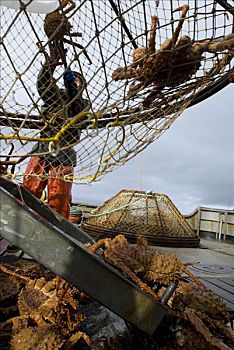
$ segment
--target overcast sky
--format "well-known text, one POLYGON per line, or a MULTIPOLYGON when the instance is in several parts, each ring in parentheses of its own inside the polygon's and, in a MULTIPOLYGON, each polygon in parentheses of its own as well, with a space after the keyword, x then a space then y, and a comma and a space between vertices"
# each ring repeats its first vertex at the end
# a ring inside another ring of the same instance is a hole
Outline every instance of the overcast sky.
POLYGON ((136 190, 150 190, 167 194, 181 212, 186 215, 191 212, 198 206, 204 206, 208 207, 234 209, 234 85, 230 85, 212 97, 184 112, 160 138, 152 143, 148 148, 124 166, 107 175, 99 182, 89 186, 85 185, 73 185, 73 201, 100 204, 111 197, 124 188, 136 190))

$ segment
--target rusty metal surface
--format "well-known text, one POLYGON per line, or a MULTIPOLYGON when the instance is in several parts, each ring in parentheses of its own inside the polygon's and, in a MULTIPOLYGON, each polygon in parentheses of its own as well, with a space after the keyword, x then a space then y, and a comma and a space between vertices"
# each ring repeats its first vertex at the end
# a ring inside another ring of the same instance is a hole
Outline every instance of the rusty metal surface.
MULTIPOLYGON (((77 233, 81 235, 83 239, 92 240, 88 235, 82 236, 82 232, 76 227, 76 234, 69 235, 67 225, 67 233, 63 232, 59 226, 59 216, 55 225, 49 221, 49 216, 44 218, 13 195, 3 187, 5 181, 2 181, 0 189, 0 201, 1 205, 0 228, 1 235, 6 239, 17 246, 53 272, 59 275, 72 284, 82 290, 91 297, 96 300, 121 317, 135 325, 140 329, 152 335, 167 312, 167 308, 161 303, 155 300, 125 278, 116 270, 102 260, 102 259, 90 252, 84 244, 78 241, 80 238, 77 233)), ((62 227, 66 226, 63 222, 62 227)), ((31 198, 32 203, 35 200, 31 198)))

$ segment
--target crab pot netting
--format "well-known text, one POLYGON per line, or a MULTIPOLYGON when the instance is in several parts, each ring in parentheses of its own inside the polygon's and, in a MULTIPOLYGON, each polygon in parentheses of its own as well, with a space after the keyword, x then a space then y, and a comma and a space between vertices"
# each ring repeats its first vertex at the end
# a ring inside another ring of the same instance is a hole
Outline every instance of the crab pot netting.
POLYGON ((199 239, 196 234, 170 199, 165 194, 157 193, 147 193, 143 191, 129 190, 123 190, 105 202, 91 213, 89 218, 81 225, 83 229, 92 235, 97 236, 108 236, 112 237, 118 234, 123 234, 130 240, 135 241, 139 235, 143 235, 148 240, 152 243, 167 245, 199 245, 199 239))
MULTIPOLYGON (((78 183, 87 183, 98 180, 106 173, 123 164, 145 148, 163 133, 190 104, 195 96, 231 70, 231 60, 233 56, 233 44, 214 52, 203 51, 196 70, 187 80, 177 84, 164 84, 148 105, 143 103, 153 88, 152 84, 140 88, 133 94, 129 93, 129 88, 134 78, 114 80, 112 74, 120 66, 126 68, 131 65, 133 52, 136 47, 149 45, 152 16, 156 15, 158 19, 157 23, 155 44, 157 52, 164 41, 171 38, 179 22, 182 10, 172 11, 185 4, 184 1, 121 0, 111 1, 81 1, 75 0, 76 7, 65 15, 73 26, 73 32, 82 33, 81 37, 66 37, 73 43, 79 43, 85 49, 79 48, 73 44, 63 43, 67 50, 66 59, 72 70, 80 72, 88 82, 82 96, 89 101, 89 108, 85 112, 70 118, 67 114, 68 105, 61 103, 59 109, 46 118, 42 115, 41 109, 43 102, 36 89, 37 75, 49 52, 49 45, 53 40, 47 39, 43 24, 46 15, 29 12, 25 9, 16 10, 1 6, 1 40, 0 44, 1 76, 1 103, 0 107, 1 135, 1 162, 17 177, 23 177, 33 147, 38 142, 51 142, 49 152, 54 153, 74 147, 77 155, 77 163, 72 180, 78 183), (73 134, 76 129, 81 129, 80 139, 71 136, 69 143, 61 142, 64 132, 73 134), (54 130, 54 135, 47 141, 43 140, 40 135, 45 126, 54 130), (54 121, 58 115, 63 115, 63 120, 54 129, 54 121), (86 49, 90 61, 84 53, 86 49)), ((185 35, 190 37, 193 43, 200 40, 219 38, 221 41, 233 32, 233 16, 216 1, 206 0, 188 0, 189 7, 178 38, 185 35)), ((64 65, 58 65, 53 76, 59 88, 63 88, 64 65)), ((170 79, 167 66, 166 79, 170 79)))

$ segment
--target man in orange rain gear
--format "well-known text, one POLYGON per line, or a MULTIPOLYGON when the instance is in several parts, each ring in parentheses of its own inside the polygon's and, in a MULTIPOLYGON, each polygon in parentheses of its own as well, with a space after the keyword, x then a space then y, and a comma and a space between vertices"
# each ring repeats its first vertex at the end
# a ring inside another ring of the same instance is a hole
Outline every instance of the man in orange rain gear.
MULTIPOLYGON (((72 131, 68 129, 62 136, 59 142, 59 149, 62 149, 56 154, 48 153, 49 149, 49 142, 40 142, 33 148, 32 152, 39 153, 39 156, 33 156, 28 163, 25 176, 23 182, 24 187, 33 193, 36 197, 40 198, 46 186, 47 186, 48 197, 47 202, 50 207, 68 219, 70 211, 73 170, 76 165, 76 152, 70 145, 79 140, 81 131, 73 127, 72 131), (67 177, 66 182, 63 177, 67 177)), ((54 121, 49 123, 41 132, 41 138, 50 138, 55 136, 60 131, 65 119, 62 109, 64 105, 68 104, 67 111, 67 117, 71 118, 84 110, 89 110, 89 101, 81 97, 86 86, 86 82, 82 74, 72 71, 68 67, 64 74, 64 83, 65 89, 59 89, 54 80, 53 75, 55 68, 46 63, 42 68, 39 73, 37 81, 37 90, 44 103, 41 112, 44 117, 48 119, 51 115, 55 116, 54 121)))

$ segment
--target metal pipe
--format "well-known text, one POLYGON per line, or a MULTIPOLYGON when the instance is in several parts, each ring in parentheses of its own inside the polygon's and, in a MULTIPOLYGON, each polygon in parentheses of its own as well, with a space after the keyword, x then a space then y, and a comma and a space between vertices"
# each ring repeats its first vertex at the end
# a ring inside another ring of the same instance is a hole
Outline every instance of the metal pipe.
POLYGON ((232 6, 226 1, 228 0, 216 0, 217 3, 230 13, 234 16, 234 6, 232 6))
POLYGON ((138 46, 135 41, 126 24, 124 19, 119 12, 117 7, 114 1, 113 0, 109 0, 110 4, 113 9, 115 13, 119 19, 123 28, 124 29, 134 48, 134 49, 138 48, 138 46))
POLYGON ((162 297, 161 298, 161 303, 165 305, 167 304, 168 300, 169 300, 176 289, 177 288, 177 284, 174 282, 172 282, 167 288, 162 297))

